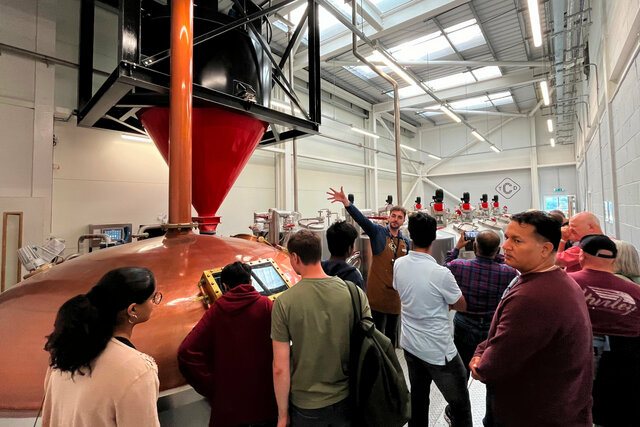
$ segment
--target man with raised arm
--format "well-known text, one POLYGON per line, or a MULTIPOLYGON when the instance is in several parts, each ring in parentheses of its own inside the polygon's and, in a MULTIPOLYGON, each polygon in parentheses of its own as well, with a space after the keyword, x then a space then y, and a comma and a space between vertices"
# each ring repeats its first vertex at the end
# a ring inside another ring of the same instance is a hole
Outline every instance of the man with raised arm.
POLYGON ((409 249, 409 239, 400 232, 400 227, 404 224, 407 210, 400 206, 395 206, 391 208, 387 226, 376 225, 363 215, 348 199, 342 186, 339 191, 330 188, 328 201, 342 203, 348 212, 370 238, 371 247, 373 258, 367 278, 366 290, 376 328, 385 334, 391 341, 394 346, 397 341, 397 328, 398 318, 401 311, 401 303, 398 293, 393 287, 393 267, 395 260, 407 254, 409 249))
POLYGON ((542 211, 529 211, 513 215, 505 233, 506 240, 503 246, 506 263, 521 273, 517 282, 509 288, 497 308, 490 327, 488 339, 479 345, 470 364, 473 377, 487 384, 487 391, 492 397, 489 402, 494 419, 489 421, 491 426, 546 427, 592 427, 591 407, 592 401, 593 362, 591 324, 583 293, 578 284, 554 263, 561 233, 561 225, 542 211))

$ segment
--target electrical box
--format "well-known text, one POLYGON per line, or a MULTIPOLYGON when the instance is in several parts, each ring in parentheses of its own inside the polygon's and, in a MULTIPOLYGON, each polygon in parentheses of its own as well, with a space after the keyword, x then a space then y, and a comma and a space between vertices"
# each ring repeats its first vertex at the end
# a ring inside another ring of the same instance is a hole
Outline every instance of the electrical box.
MULTIPOLYGON (((132 223, 125 223, 121 224, 90 224, 88 227, 88 234, 107 234, 113 242, 118 244, 129 243, 132 241, 131 235, 132 233, 132 223)), ((101 239, 91 239, 89 242, 89 251, 100 247, 101 239)))
MULTIPOLYGON (((273 300, 292 286, 291 282, 275 262, 271 258, 267 258, 247 263, 252 269, 252 285, 261 295, 266 296, 273 300)), ((209 306, 224 294, 225 290, 221 280, 221 272, 224 266, 204 271, 198 284, 203 295, 207 297, 209 306)))

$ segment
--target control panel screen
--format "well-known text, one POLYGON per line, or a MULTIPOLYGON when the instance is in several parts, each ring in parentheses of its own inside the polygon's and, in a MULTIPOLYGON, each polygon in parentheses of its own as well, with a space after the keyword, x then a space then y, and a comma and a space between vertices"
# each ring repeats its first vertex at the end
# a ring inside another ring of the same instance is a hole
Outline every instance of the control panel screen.
MULTIPOLYGON (((281 292, 289 288, 283 279, 276 270, 271 263, 267 263, 260 265, 252 266, 252 281, 251 283, 255 290, 262 295, 266 296, 281 292)), ((218 285, 222 293, 226 294, 221 278, 221 273, 220 271, 213 274, 213 278, 218 285)))
POLYGON ((270 262, 266 264, 253 266, 252 269, 253 282, 258 281, 267 288, 270 294, 277 293, 284 291, 288 288, 288 286, 278 272, 270 262))
POLYGON ((107 234, 112 241, 117 240, 122 240, 123 238, 123 231, 125 231, 121 228, 113 228, 109 229, 103 229, 102 232, 103 234, 107 234))

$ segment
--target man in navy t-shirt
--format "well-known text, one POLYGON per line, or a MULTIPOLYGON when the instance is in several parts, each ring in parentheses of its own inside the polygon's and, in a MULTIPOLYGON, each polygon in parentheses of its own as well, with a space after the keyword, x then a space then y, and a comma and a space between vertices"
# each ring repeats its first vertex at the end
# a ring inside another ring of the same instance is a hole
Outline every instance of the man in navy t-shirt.
POLYGON ((355 240, 357 238, 358 232, 354 226, 344 221, 340 221, 332 224, 327 230, 327 236, 328 247, 331 254, 330 258, 321 262, 322 267, 326 274, 332 276, 336 276, 346 281, 351 281, 366 292, 365 282, 359 270, 355 267, 347 263, 346 259, 353 254, 354 250, 355 240))

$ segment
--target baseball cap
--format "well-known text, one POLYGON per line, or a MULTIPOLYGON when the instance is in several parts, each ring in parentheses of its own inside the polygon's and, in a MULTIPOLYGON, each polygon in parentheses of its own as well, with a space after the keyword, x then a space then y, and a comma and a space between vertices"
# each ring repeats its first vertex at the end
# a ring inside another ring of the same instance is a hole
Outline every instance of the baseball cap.
POLYGON ((616 258, 617 254, 617 248, 614 242, 610 238, 605 235, 597 234, 591 234, 583 237, 580 241, 580 247, 585 253, 602 258, 616 258))

